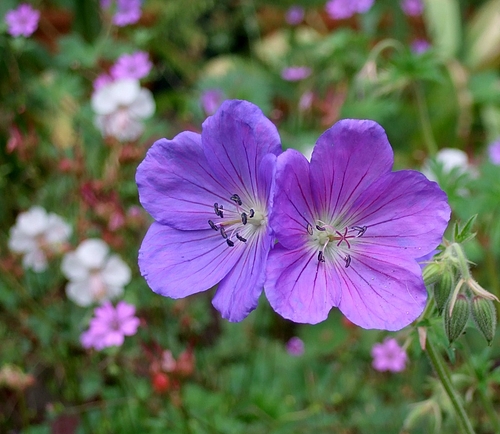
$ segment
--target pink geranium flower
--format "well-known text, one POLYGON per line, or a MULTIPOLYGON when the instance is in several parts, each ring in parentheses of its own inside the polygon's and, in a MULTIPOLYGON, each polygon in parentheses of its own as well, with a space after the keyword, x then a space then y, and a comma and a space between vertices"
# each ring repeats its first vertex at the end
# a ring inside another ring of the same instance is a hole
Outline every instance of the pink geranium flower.
POLYGON ((401 372, 406 368, 407 356, 406 351, 400 347, 395 338, 388 338, 383 341, 385 342, 375 344, 372 348, 371 354, 373 358, 372 367, 379 371, 401 372))
POLYGON ((5 16, 5 21, 8 26, 8 33, 13 37, 22 36, 29 37, 34 33, 38 26, 40 16, 40 12, 32 8, 30 4, 21 4, 15 9, 8 11, 5 16))
POLYGON ((94 312, 95 316, 91 319, 89 329, 80 336, 81 345, 85 348, 94 348, 98 351, 108 347, 119 346, 123 344, 125 336, 133 336, 137 331, 140 321, 135 315, 135 307, 123 301, 118 302, 116 308, 108 301, 101 306, 96 308, 94 312))
POLYGON ((115 79, 124 79, 128 78, 133 79, 140 79, 146 77, 150 72, 153 66, 149 59, 148 53, 143 51, 138 51, 131 54, 125 54, 119 57, 115 64, 110 69, 111 76, 115 79))

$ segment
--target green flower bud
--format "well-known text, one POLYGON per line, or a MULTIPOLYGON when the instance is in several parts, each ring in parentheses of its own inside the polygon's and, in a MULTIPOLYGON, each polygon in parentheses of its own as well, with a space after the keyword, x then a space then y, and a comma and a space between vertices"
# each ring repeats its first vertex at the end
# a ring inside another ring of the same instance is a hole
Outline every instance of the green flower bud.
POLYGON ((478 329, 484 336, 490 346, 494 337, 497 323, 497 316, 495 307, 492 301, 481 297, 476 296, 472 299, 471 308, 472 315, 478 329))
POLYGON ((450 270, 444 270, 439 281, 435 283, 433 289, 434 297, 439 314, 441 315, 445 306, 447 303, 451 293, 454 288, 456 283, 454 273, 450 270))
POLYGON ((428 286, 433 284, 440 280, 443 270, 443 265, 440 263, 436 262, 432 262, 425 267, 423 271, 423 277, 425 285, 428 286))
POLYGON ((458 338, 464 331, 470 313, 469 300, 465 295, 459 294, 457 297, 451 313, 450 312, 450 301, 446 304, 445 309, 444 322, 446 334, 450 343, 450 344, 458 338))

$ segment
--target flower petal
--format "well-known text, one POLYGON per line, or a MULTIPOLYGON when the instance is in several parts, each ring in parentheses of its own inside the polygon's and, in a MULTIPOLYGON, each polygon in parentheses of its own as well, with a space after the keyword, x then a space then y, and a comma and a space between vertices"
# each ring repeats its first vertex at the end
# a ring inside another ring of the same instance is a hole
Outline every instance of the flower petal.
POLYGON ((75 281, 81 281, 89 278, 89 270, 87 266, 79 259, 75 252, 68 252, 63 258, 61 265, 61 270, 66 277, 70 280, 75 281))
POLYGON ((117 255, 111 255, 107 261, 101 273, 102 278, 107 285, 112 286, 125 286, 130 282, 131 278, 131 271, 128 265, 117 255))
POLYGON ((270 236, 264 232, 253 237, 242 248, 242 254, 238 261, 229 273, 220 283, 212 303, 225 319, 235 322, 243 320, 250 312, 256 308, 260 296, 262 292, 265 279, 266 263, 272 240, 270 236))
POLYGON ((285 318, 295 322, 315 324, 326 319, 331 308, 338 305, 340 298, 338 278, 326 264, 318 261, 316 250, 303 248, 292 250, 286 250, 279 244, 270 252, 267 269, 267 279, 265 285, 265 293, 271 305, 275 311, 285 318))
POLYGON ((145 88, 141 88, 137 96, 134 101, 130 104, 129 109, 129 113, 133 116, 140 119, 145 119, 150 117, 154 114, 155 108, 155 104, 154 99, 152 94, 149 90, 145 88))
POLYGON ((94 296, 90 288, 89 283, 86 279, 85 281, 68 282, 66 286, 66 293, 69 299, 71 300, 76 304, 83 307, 91 305, 94 301, 94 296))
POLYGON ((277 155, 281 152, 280 138, 276 128, 272 122, 266 118, 260 109, 253 104, 246 101, 234 100, 226 100, 220 107, 217 112, 203 122, 202 141, 206 158, 214 174, 231 192, 240 195, 243 201, 258 197, 258 167, 263 157, 269 153, 277 155))
POLYGON ((140 201, 144 207, 157 222, 184 230, 199 230, 208 228, 208 220, 212 219, 215 223, 218 218, 215 214, 213 204, 227 201, 234 192, 225 188, 213 174, 210 170, 202 148, 200 135, 192 132, 183 132, 172 140, 162 139, 156 142, 148 152, 144 160, 137 169, 136 180, 138 185, 140 201))
POLYGON ((82 263, 80 264, 90 269, 94 269, 101 268, 104 264, 107 254, 108 256, 109 249, 108 245, 104 241, 100 239, 87 239, 80 243, 75 252, 77 259, 82 263))
POLYGON ((220 281, 229 273, 241 255, 243 246, 239 243, 233 247, 229 247, 219 233, 212 230, 192 231, 181 231, 153 222, 146 235, 139 252, 139 268, 152 290, 161 295, 176 298, 180 298, 209 289, 220 281))
POLYGON ((311 158, 311 186, 321 218, 342 216, 362 192, 379 177, 391 170, 393 162, 393 152, 383 128, 374 121, 346 119, 338 122, 332 127, 323 133, 318 140, 311 158))
POLYGON ((352 252, 352 260, 349 267, 335 266, 342 286, 342 295, 339 308, 348 319, 359 326, 368 329, 380 329, 394 331, 398 330, 408 325, 418 317, 424 309, 427 297, 427 292, 422 279, 420 267, 414 259, 384 251, 378 246, 364 246, 363 251, 352 252))
POLYGON ((314 224, 317 214, 314 207, 309 179, 309 162, 299 151, 289 149, 278 157, 276 176, 276 188, 274 198, 273 213, 270 218, 270 224, 282 245, 287 248, 294 249, 305 244, 308 238, 308 224, 314 224))
POLYGON ((427 180, 420 172, 407 170, 386 174, 370 186, 358 199, 354 204, 344 225, 349 226, 356 225, 368 227, 362 238, 355 239, 361 247, 367 244, 379 247, 391 247, 397 249, 399 254, 419 258, 434 250, 440 243, 450 217, 450 208, 447 203, 446 195, 436 183, 427 180))

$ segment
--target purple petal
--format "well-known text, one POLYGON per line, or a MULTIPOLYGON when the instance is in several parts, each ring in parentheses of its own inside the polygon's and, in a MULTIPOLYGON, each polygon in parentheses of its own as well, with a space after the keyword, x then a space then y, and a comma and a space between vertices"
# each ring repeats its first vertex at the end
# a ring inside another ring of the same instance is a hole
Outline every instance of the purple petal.
POLYGON ((345 213, 363 191, 380 176, 390 171, 393 163, 393 152, 383 128, 374 121, 346 119, 338 122, 332 127, 323 133, 318 140, 311 158, 311 187, 320 215, 339 216, 345 213))
POLYGON ((241 257, 230 272, 220 283, 212 303, 216 309, 220 312, 223 318, 234 322, 243 320, 257 306, 259 298, 262 292, 265 279, 266 263, 272 239, 269 235, 264 232, 248 241, 251 245, 245 245, 241 257))
POLYGON ((362 237, 356 240, 358 246, 370 245, 383 248, 389 247, 397 249, 398 254, 419 258, 434 250, 440 243, 450 217, 450 209, 447 203, 446 195, 436 183, 427 180, 420 172, 406 170, 386 174, 369 187, 357 200, 350 211, 348 219, 343 223, 347 226, 358 225, 367 227, 366 231, 362 237))
POLYGON ((351 252, 352 260, 348 268, 336 266, 336 270, 342 286, 342 297, 338 307, 348 319, 359 326, 368 329, 382 329, 394 331, 405 327, 417 318, 424 309, 427 297, 427 292, 421 276, 421 269, 415 260, 399 255, 392 250, 384 251, 378 246, 369 247, 364 245, 363 251, 351 252))
POLYGON ((139 319, 135 317, 133 317, 125 320, 120 323, 120 327, 119 328, 120 332, 124 335, 131 336, 135 334, 136 333, 140 323, 139 319))
POLYGON ((273 309, 283 317, 296 322, 315 324, 326 319, 331 308, 338 305, 340 298, 338 278, 333 271, 333 267, 329 267, 318 261, 316 249, 301 248, 296 250, 286 250, 279 244, 270 252, 267 269, 267 279, 265 285, 265 293, 273 309))
POLYGON ((306 243, 309 237, 308 232, 308 224, 314 224, 317 217, 314 207, 309 179, 309 162, 301 153, 290 148, 278 157, 276 176, 276 188, 274 200, 273 213, 270 218, 270 224, 276 233, 281 244, 287 248, 292 249, 298 248, 306 243))
POLYGON ((213 205, 216 202, 220 203, 227 200, 235 191, 226 189, 214 176, 208 166, 201 144, 201 135, 190 132, 183 132, 172 140, 162 139, 156 142, 148 152, 144 160, 138 167, 136 177, 141 203, 157 222, 169 225, 175 228, 185 230, 207 229, 209 219, 216 220, 213 205))
POLYGON ((139 252, 139 268, 152 290, 161 295, 176 298, 180 298, 209 289, 220 281, 229 273, 239 259, 245 246, 241 243, 237 243, 234 247, 229 247, 219 233, 212 230, 192 231, 180 231, 154 222, 146 234, 139 252))
POLYGON ((116 306, 115 310, 115 314, 118 321, 120 322, 134 316, 136 311, 135 306, 134 306, 123 301, 119 301, 116 306))
POLYGON ((258 197, 259 183, 258 171, 260 162, 265 155, 269 153, 277 155, 281 152, 280 138, 275 126, 264 115, 258 107, 246 101, 234 100, 228 100, 223 102, 217 112, 203 123, 202 141, 206 158, 214 174, 231 192, 239 195, 244 202, 258 197))

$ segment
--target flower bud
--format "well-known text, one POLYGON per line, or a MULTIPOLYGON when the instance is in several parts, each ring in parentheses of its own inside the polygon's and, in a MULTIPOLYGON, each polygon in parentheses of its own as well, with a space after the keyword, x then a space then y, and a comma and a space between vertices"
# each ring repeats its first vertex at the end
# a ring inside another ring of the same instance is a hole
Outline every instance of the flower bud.
POLYGON ((494 337, 497 323, 497 316, 495 307, 492 301, 481 297, 476 296, 472 299, 471 308, 472 316, 479 331, 483 334, 483 335, 490 346, 494 337))
POLYGON ((445 270, 442 274, 440 280, 435 283, 433 289, 435 302, 438 309, 439 314, 441 315, 446 304, 455 285, 455 280, 453 272, 450 270, 445 270))
POLYGON ((425 267, 423 271, 423 278, 426 286, 428 286, 440 280, 443 271, 443 267, 441 263, 436 262, 432 262, 425 267))
POLYGON ((456 299, 452 312, 450 312, 450 302, 446 303, 444 319, 445 331, 450 344, 458 338, 464 331, 470 313, 469 300, 465 295, 459 294, 456 299))

